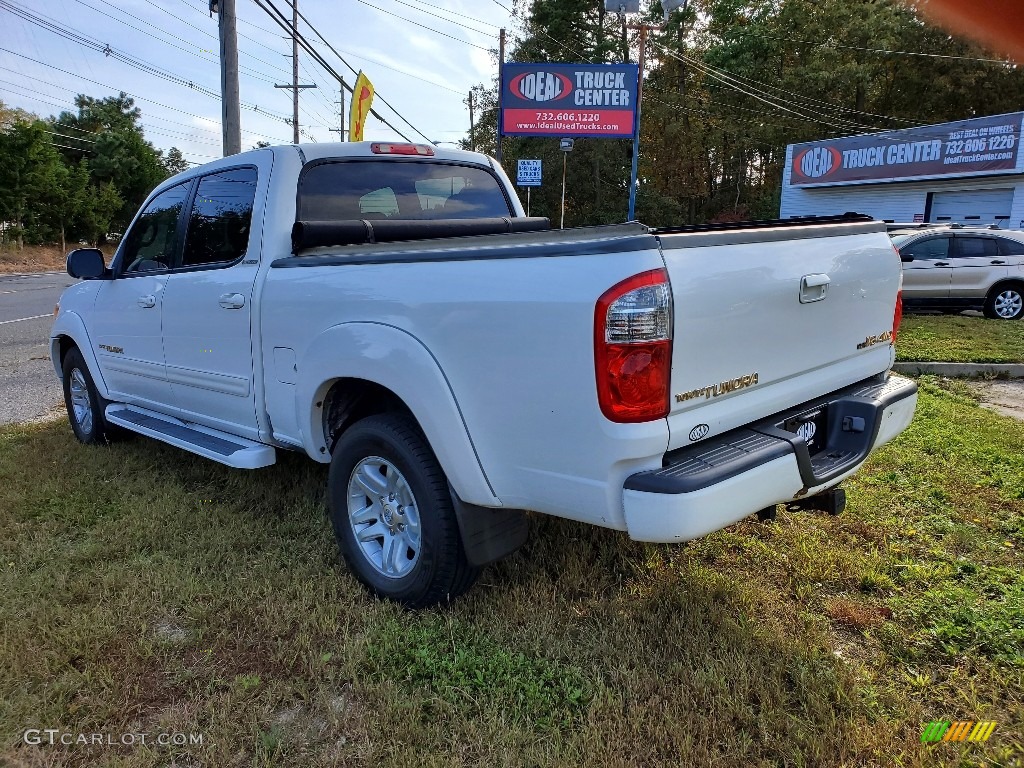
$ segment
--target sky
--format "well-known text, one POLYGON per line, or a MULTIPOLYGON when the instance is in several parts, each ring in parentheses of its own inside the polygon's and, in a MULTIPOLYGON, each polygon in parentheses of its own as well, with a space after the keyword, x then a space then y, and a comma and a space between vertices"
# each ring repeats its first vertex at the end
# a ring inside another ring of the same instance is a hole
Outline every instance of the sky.
MULTIPOLYGON (((221 157, 221 101, 188 85, 220 94, 218 19, 209 15, 207 0, 0 0, 0 98, 7 106, 19 107, 43 117, 74 110, 76 93, 101 98, 124 91, 135 97, 147 140, 165 152, 174 145, 194 164, 221 157), (89 43, 109 48, 183 82, 173 82, 90 47, 89 43), (20 18, 11 8, 24 10, 42 19, 43 25, 20 18), (45 24, 60 26, 66 37, 46 28, 45 24)), ((469 115, 465 101, 472 85, 495 78, 499 28, 505 25, 511 35, 516 24, 508 10, 513 0, 299 0, 299 10, 356 70, 363 69, 379 93, 373 108, 412 141, 425 140, 380 100, 385 99, 431 141, 456 141, 468 133, 469 115)), ((291 142, 291 90, 275 89, 274 84, 291 84, 291 40, 253 0, 236 0, 239 32, 242 148, 246 150, 262 140, 274 144, 291 142)), ((339 91, 337 81, 300 49, 300 83, 318 85, 300 95, 301 141, 337 141, 339 91)), ((301 32, 351 86, 356 76, 302 23, 301 32)), ((399 140, 399 135, 372 116, 366 125, 366 140, 399 140)), ((290 17, 289 0, 271 1, 290 17)))

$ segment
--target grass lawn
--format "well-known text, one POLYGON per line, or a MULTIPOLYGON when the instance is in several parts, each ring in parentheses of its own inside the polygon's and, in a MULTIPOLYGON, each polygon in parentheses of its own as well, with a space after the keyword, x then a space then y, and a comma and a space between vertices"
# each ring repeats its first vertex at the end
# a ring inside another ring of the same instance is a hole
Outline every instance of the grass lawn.
POLYGON ((78 446, 65 424, 0 429, 0 766, 225 766, 431 765, 436 766, 1021 766, 1024 753, 1024 425, 988 412, 960 393, 925 378, 915 424, 848 485, 849 509, 839 518, 783 512, 775 524, 743 523, 684 547, 632 543, 622 534, 549 518, 535 519, 530 544, 488 572, 468 595, 447 610, 410 613, 368 597, 339 563, 323 507, 324 469, 295 456, 256 474, 231 470, 142 438, 99 450, 78 446), (993 720, 999 723, 989 742, 921 744, 922 725, 931 720, 993 720), (149 744, 128 746, 25 745, 22 734, 28 728, 103 735, 148 734, 149 744), (152 742, 162 733, 201 734, 202 745, 161 746, 152 742))
POLYGON ((896 344, 897 360, 903 362, 1010 363, 1024 363, 1024 321, 989 320, 985 318, 956 315, 944 316, 907 315, 903 319, 896 344))

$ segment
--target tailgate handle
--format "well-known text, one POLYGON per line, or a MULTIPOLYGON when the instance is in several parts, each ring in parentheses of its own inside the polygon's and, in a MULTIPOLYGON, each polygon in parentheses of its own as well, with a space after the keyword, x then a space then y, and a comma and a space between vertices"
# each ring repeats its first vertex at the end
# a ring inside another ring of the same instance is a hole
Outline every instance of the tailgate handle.
POLYGON ((826 298, 831 280, 827 274, 810 274, 802 277, 801 282, 799 302, 804 304, 817 302, 826 298))

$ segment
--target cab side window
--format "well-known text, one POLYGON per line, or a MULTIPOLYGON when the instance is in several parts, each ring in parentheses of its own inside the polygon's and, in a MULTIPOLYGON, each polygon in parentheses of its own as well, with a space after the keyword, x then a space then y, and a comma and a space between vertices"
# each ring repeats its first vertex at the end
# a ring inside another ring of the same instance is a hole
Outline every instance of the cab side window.
POLYGON ((190 216, 181 267, 188 267, 235 262, 247 253, 257 181, 257 170, 253 168, 241 168, 221 172, 200 178, 190 216))
POLYGON ((901 249, 901 253, 914 255, 915 260, 939 260, 946 259, 949 254, 949 237, 936 237, 923 239, 910 244, 901 249))
POLYGON ((999 255, 997 242, 993 238, 957 237, 957 256, 962 257, 995 257, 999 255))
POLYGON ((125 238, 120 260, 122 275, 166 270, 174 265, 178 243, 177 233, 180 216, 187 199, 190 183, 186 182, 161 193, 146 207, 125 238))

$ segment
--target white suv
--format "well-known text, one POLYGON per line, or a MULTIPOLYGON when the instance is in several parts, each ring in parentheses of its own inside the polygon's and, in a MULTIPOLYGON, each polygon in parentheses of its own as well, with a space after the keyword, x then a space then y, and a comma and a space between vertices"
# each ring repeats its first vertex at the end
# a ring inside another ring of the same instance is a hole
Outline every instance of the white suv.
POLYGON ((966 309, 981 309, 988 318, 1011 320, 1024 318, 1024 232, 961 228, 931 228, 919 230, 890 230, 890 236, 903 261, 903 302, 906 307, 934 308, 945 311, 960 311, 966 309))

